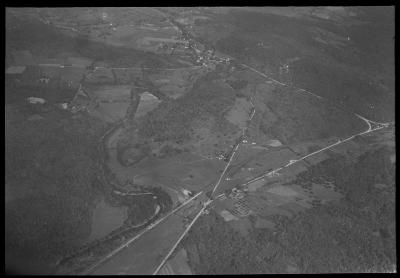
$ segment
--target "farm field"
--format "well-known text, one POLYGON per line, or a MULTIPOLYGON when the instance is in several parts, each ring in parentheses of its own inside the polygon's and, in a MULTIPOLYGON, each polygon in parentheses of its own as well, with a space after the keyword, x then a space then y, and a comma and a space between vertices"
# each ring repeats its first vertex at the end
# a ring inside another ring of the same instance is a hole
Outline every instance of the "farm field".
POLYGON ((187 254, 186 250, 182 247, 177 253, 160 271, 161 276, 162 275, 192 275, 190 268, 187 263, 187 254))
POLYGON ((144 235, 144 239, 133 244, 123 250, 115 257, 109 260, 104 264, 92 272, 92 274, 102 273, 119 274, 147 274, 151 275, 155 269, 155 265, 161 261, 163 254, 167 253, 169 248, 176 240, 179 235, 184 229, 182 221, 182 217, 173 215, 167 221, 160 224, 164 229, 153 230, 144 235), (120 267, 124 265, 130 265, 130 267, 120 267), (126 260, 127 263, 122 263, 121 260, 126 260), (133 265, 132 262, 136 262, 133 265))
POLYGON ((149 78, 158 89, 162 93, 167 96, 175 99, 181 96, 192 88, 192 84, 204 73, 204 70, 200 68, 184 67, 179 69, 171 71, 172 70, 159 71, 153 74, 151 73, 149 74, 149 78))
POLYGON ((143 92, 145 93, 140 94, 140 100, 139 104, 135 113, 135 118, 139 118, 144 116, 149 112, 155 109, 161 102, 158 98, 151 94, 147 92, 143 92))

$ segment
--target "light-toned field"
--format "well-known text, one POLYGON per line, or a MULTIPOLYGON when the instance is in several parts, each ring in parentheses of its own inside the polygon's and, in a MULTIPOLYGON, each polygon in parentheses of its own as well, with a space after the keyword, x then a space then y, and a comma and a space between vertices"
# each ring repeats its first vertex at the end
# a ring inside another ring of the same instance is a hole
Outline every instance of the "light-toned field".
POLYGON ((265 185, 266 181, 265 179, 261 179, 256 181, 255 181, 251 183, 247 186, 249 192, 253 192, 265 185))
POLYGON ((209 19, 209 17, 196 15, 192 15, 194 16, 181 17, 175 20, 178 22, 184 25, 194 24, 197 19, 205 20, 209 19))
POLYGON ((157 228, 146 233, 138 240, 129 245, 96 269, 91 274, 97 275, 129 275, 140 274, 151 275, 167 253, 171 247, 178 239, 181 234, 184 230, 183 219, 181 216, 172 215, 168 218, 159 224, 157 228))
POLYGON ((164 159, 152 158, 144 160, 136 165, 136 167, 131 169, 131 172, 136 173, 144 184, 156 184, 178 191, 184 188, 193 191, 200 191, 205 186, 217 180, 219 176, 219 170, 223 169, 224 163, 217 159, 209 160, 201 160, 202 158, 198 156, 190 158, 184 154, 164 159), (193 163, 192 161, 198 161, 193 163))
POLYGON ((109 122, 115 122, 123 118, 124 117, 129 106, 129 102, 123 103, 121 102, 117 103, 119 102, 115 103, 99 103, 99 106, 94 109, 95 110, 90 110, 90 113, 94 116, 98 117, 104 121, 109 122))
POLYGON ((117 84, 131 84, 135 79, 136 78, 141 78, 142 76, 142 72, 140 68, 136 68, 138 69, 113 69, 113 71, 115 75, 117 80, 117 84))
POLYGON ((247 218, 241 218, 240 220, 232 221, 229 222, 230 226, 236 230, 243 236, 247 236, 249 232, 250 232, 252 228, 252 224, 250 220, 247 218))
POLYGON ((149 112, 155 109, 161 102, 158 98, 151 94, 147 92, 143 92, 140 97, 140 101, 135 114, 135 119, 137 119, 144 116, 149 112))
POLYGON ((127 207, 114 207, 110 205, 102 198, 97 204, 94 210, 92 218, 91 233, 89 237, 88 241, 92 241, 103 237, 123 225, 123 223, 127 216, 127 207))
POLYGON ((300 173, 308 170, 309 164, 303 161, 300 161, 290 166, 285 168, 280 171, 279 172, 281 176, 280 178, 288 181, 293 179, 300 173))
POLYGON ((65 67, 60 69, 60 73, 61 79, 67 82, 71 82, 75 84, 79 84, 82 79, 86 73, 88 71, 84 68, 69 67, 65 67))
POLYGON ((258 216, 255 224, 255 228, 262 229, 274 229, 276 224, 271 221, 264 219, 258 216))
POLYGON ((167 262, 163 268, 160 271, 160 275, 163 271, 164 267, 170 267, 175 275, 192 275, 192 272, 188 264, 188 260, 186 251, 183 247, 182 249, 178 251, 174 257, 167 261, 167 262))
POLYGON ((195 122, 192 126, 194 130, 193 138, 197 139, 191 143, 194 152, 202 156, 211 157, 215 157, 217 152, 223 150, 228 150, 231 148, 230 145, 234 144, 235 140, 240 136, 241 130, 232 125, 232 129, 229 130, 229 132, 223 133, 218 130, 213 130, 214 123, 214 119, 209 118, 207 121, 201 121, 195 122))
POLYGON ((325 147, 336 142, 337 142, 338 138, 334 137, 331 138, 321 139, 309 141, 304 141, 300 143, 296 143, 290 144, 290 148, 297 153, 302 156, 304 156, 312 152, 314 151, 312 150, 317 150, 325 147))
POLYGON ((125 102, 129 103, 130 99, 131 86, 127 85, 102 85, 104 86, 89 87, 87 90, 88 94, 92 97, 100 101, 101 102, 125 102))
POLYGON ((172 98, 177 98, 182 96, 202 74, 203 74, 204 70, 200 68, 190 68, 189 67, 170 71, 172 70, 159 71, 153 74, 149 74, 149 78, 158 88, 162 93, 172 98))
MULTIPOLYGON (((288 149, 284 149, 274 150, 275 149, 270 149, 262 152, 262 155, 256 156, 246 164, 246 168, 255 168, 252 172, 252 176, 256 176, 262 173, 267 172, 280 167, 286 164, 292 159, 296 159, 297 155, 288 149)), ((248 173, 245 171, 239 171, 232 176, 235 178, 240 179, 244 179, 248 177, 248 173)))
POLYGON ((92 59, 84 57, 68 57, 67 59, 67 63, 72 65, 74 67, 86 67, 91 65, 93 61, 92 59))
POLYGON ((236 125, 240 128, 245 128, 247 124, 247 121, 251 112, 252 106, 250 102, 244 98, 237 98, 234 105, 228 113, 227 112, 226 118, 227 120, 236 125))
POLYGON ((51 78, 55 78, 60 77, 61 73, 61 68, 52 66, 41 65, 39 66, 40 70, 44 76, 51 78))
POLYGON ((194 154, 184 153, 168 158, 159 158, 147 157, 138 163, 128 167, 121 166, 116 157, 116 144, 121 137, 122 129, 118 129, 108 140, 108 159, 107 164, 111 171, 115 174, 117 179, 123 184, 128 180, 133 181, 137 184, 155 186, 161 186, 172 196, 177 195, 184 188, 190 190, 200 191, 206 185, 217 179, 219 174, 218 170, 223 168, 224 163, 216 159, 210 160, 206 160, 202 157, 194 154))
POLYGON ((124 25, 114 27, 107 37, 105 42, 117 46, 122 46, 151 51, 155 51, 160 43, 169 43, 184 42, 176 39, 180 34, 172 27, 166 27, 160 28, 156 26, 151 27, 124 25))

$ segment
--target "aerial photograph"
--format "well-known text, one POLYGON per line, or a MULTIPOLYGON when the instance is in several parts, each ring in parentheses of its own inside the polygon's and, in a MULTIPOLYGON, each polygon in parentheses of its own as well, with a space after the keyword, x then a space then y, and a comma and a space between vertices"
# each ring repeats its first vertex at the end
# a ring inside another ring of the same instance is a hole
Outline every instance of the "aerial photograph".
POLYGON ((188 275, 364 273, 397 273, 396 230, 395 61, 395 6, 224 6, 160 7, 9 7, 5 9, 5 274, 16 275, 188 275))

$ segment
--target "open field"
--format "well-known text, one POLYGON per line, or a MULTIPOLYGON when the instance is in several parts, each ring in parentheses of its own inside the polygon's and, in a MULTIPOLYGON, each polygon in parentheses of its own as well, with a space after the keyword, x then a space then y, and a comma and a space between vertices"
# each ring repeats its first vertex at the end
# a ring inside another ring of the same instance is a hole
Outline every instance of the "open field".
POLYGON ((242 128, 246 127, 248 118, 251 113, 251 107, 252 109, 251 103, 244 98, 237 98, 234 106, 228 113, 226 117, 228 121, 236 125, 240 128, 242 128))
POLYGON ((194 82, 204 73, 204 69, 190 68, 183 68, 172 71, 159 71, 153 74, 149 73, 149 78, 158 89, 162 93, 166 95, 175 99, 182 96, 186 92, 190 90, 194 82))
POLYGON ((149 112, 155 109, 161 102, 158 98, 151 94, 147 92, 145 92, 140 95, 140 101, 135 114, 135 118, 139 118, 144 116, 149 112))
POLYGON ((186 250, 183 248, 179 250, 173 258, 170 259, 160 271, 159 275, 192 275, 190 268, 187 263, 187 254, 186 250))
MULTIPOLYGON (((174 28, 170 27, 157 28, 157 27, 152 28, 140 27, 133 27, 129 25, 123 26, 118 26, 113 29, 106 38, 105 42, 112 45, 128 47, 143 50, 156 52, 159 47, 160 43, 182 43, 182 41, 176 39, 179 34, 174 28)), ((98 34, 92 34, 97 37, 98 34)))
POLYGON ((172 215, 170 218, 160 224, 160 228, 152 230, 145 234, 141 240, 133 243, 115 256, 91 272, 91 274, 131 274, 151 274, 154 272, 155 268, 162 259, 163 255, 167 253, 170 247, 176 240, 184 229, 181 216, 172 215))
POLYGON ((124 102, 126 103, 99 103, 97 107, 95 109, 91 110, 90 111, 91 114, 96 117, 106 122, 116 122, 124 118, 129 107, 129 102, 124 102))
POLYGON ((92 84, 114 84, 115 80, 114 81, 114 76, 111 69, 104 68, 101 68, 97 69, 88 75, 85 80, 85 83, 92 84))
POLYGON ((130 101, 131 93, 131 86, 127 85, 105 85, 101 86, 91 86, 86 88, 87 93, 93 98, 97 99, 101 102, 128 102, 130 101))
POLYGON ((122 226, 127 217, 127 207, 113 207, 109 204, 103 199, 97 203, 95 208, 94 208, 92 221, 91 232, 88 242, 92 241, 96 239, 100 239, 118 228, 122 226))

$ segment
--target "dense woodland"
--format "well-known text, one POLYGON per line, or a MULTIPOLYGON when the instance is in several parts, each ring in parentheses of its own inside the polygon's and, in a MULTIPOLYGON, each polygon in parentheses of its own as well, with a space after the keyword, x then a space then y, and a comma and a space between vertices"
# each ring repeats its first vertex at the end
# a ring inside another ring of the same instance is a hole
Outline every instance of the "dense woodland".
POLYGON ((152 138, 156 141, 165 141, 172 140, 178 143, 181 143, 189 139, 191 135, 191 126, 194 120, 199 119, 206 119, 210 117, 215 118, 222 126, 224 121, 224 113, 234 104, 235 96, 232 92, 218 85, 215 81, 219 76, 212 72, 197 80, 190 92, 189 92, 182 97, 175 100, 168 100, 163 102, 154 110, 149 113, 139 127, 139 135, 145 138, 152 138))
POLYGON ((280 88, 279 87, 265 93, 268 100, 264 101, 267 109, 262 116, 258 115, 259 121, 259 128, 265 135, 274 137, 287 144, 320 138, 325 138, 333 136, 337 136, 345 138, 362 131, 366 130, 366 124, 353 114, 339 109, 329 103, 323 102, 314 97, 308 95, 295 93, 294 89, 280 88), (271 121, 271 112, 278 119, 275 121, 271 121))

